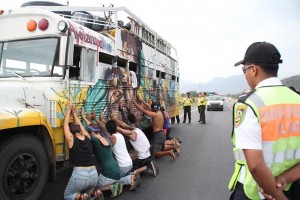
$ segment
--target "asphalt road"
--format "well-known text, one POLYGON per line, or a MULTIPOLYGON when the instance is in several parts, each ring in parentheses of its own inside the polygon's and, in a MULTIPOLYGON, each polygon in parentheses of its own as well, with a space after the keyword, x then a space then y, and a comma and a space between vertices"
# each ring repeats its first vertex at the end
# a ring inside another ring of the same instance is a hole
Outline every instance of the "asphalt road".
MULTIPOLYGON (((234 162, 232 152, 232 146, 230 141, 232 125, 232 118, 231 103, 225 101, 225 106, 224 111, 206 111, 207 124, 198 124, 199 116, 196 108, 192 109, 192 124, 176 124, 172 125, 171 136, 179 136, 183 141, 181 148, 181 153, 174 162, 170 157, 164 157, 156 160, 159 167, 160 172, 157 177, 153 177, 147 174, 141 174, 142 184, 133 192, 126 187, 123 189, 123 193, 114 199, 121 200, 171 200, 175 199, 184 200, 229 200, 230 193, 227 188, 228 183, 234 168, 234 162)), ((41 197, 44 200, 63 199, 63 193, 66 185, 71 174, 71 169, 58 173, 58 180, 53 183, 48 183, 41 197)), ((109 195, 105 194, 106 199, 110 199, 109 195)))

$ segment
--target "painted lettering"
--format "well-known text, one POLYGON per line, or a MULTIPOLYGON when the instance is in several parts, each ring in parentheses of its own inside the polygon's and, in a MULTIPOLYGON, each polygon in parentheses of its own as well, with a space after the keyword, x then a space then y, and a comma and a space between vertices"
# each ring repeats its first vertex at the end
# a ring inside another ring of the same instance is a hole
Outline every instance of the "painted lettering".
POLYGON ((73 35, 78 45, 81 41, 82 42, 88 43, 94 45, 99 48, 107 51, 111 53, 112 53, 113 49, 112 44, 108 43, 103 36, 99 34, 98 38, 89 33, 85 33, 83 28, 82 27, 78 27, 78 29, 73 23, 69 22, 70 32, 71 36, 73 33, 73 35))

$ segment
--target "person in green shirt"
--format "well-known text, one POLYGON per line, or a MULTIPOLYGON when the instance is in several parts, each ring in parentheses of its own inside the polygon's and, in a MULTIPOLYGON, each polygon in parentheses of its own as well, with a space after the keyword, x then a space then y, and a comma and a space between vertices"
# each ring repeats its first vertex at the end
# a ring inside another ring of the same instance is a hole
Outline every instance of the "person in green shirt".
POLYGON ((91 135, 91 140, 93 148, 93 153, 95 156, 97 162, 100 166, 101 170, 101 172, 98 177, 97 186, 101 191, 104 191, 111 190, 112 194, 111 196, 114 197, 118 196, 122 191, 122 183, 118 180, 120 180, 120 169, 116 160, 114 159, 112 150, 111 146, 107 140, 107 139, 100 135, 100 127, 97 125, 93 124, 88 127, 88 131, 92 136, 91 135))

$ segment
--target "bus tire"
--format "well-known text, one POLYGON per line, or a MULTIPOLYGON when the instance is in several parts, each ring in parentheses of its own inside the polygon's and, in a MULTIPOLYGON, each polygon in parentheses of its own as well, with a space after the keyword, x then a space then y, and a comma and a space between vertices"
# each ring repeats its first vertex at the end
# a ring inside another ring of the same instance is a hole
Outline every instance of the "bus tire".
POLYGON ((0 163, 1 161, 0 170, 1 177, 0 192, 0 200, 31 200, 38 199, 43 190, 47 180, 49 169, 48 159, 47 154, 40 140, 36 137, 32 135, 28 134, 21 134, 12 137, 3 143, 0 148, 0 163))

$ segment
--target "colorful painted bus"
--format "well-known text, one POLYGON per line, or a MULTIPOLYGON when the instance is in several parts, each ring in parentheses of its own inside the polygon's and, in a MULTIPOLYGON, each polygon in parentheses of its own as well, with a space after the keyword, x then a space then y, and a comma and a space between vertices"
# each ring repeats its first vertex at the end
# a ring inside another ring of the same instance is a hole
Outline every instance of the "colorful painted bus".
MULTIPOLYGON (((127 9, 123 7, 102 7, 98 8, 61 6, 56 4, 43 5, 32 2, 24 4, 19 9, 0 12, 0 74, 0 175, 1 180, 0 189, 0 200, 24 199, 29 200, 38 199, 48 179, 54 181, 57 168, 68 166, 68 151, 62 128, 67 102, 71 101, 79 111, 82 107, 87 112, 94 111, 98 114, 103 111, 106 116, 112 113, 119 115, 118 107, 120 103, 127 103, 134 109, 130 99, 138 95, 146 101, 160 101, 172 117, 176 114, 176 94, 179 94, 179 68, 176 49, 167 41, 155 32, 140 19, 127 9)), ((146 129, 151 125, 150 120, 140 113, 136 112, 141 126, 146 129)))

